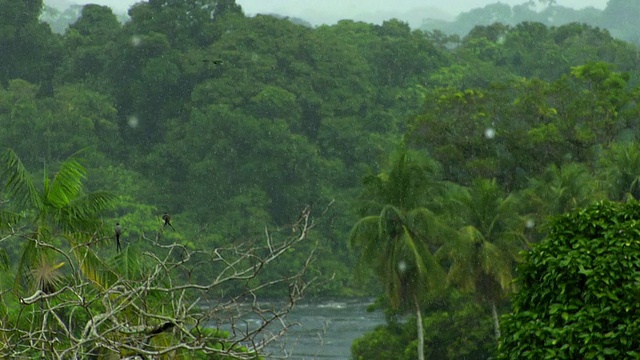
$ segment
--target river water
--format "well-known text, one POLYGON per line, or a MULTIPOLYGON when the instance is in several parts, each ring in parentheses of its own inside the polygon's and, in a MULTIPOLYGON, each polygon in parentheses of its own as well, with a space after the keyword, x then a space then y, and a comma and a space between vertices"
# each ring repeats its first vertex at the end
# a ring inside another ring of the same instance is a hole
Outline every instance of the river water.
MULTIPOLYGON (((276 359, 288 356, 287 359, 298 360, 325 359, 335 359, 345 360, 350 359, 350 350, 353 340, 381 324, 385 323, 383 311, 367 312, 366 308, 372 301, 365 301, 361 300, 317 300, 298 303, 286 318, 288 322, 296 325, 289 328, 285 335, 267 349, 269 359, 276 359)), ((257 318, 252 320, 257 322, 257 318)))

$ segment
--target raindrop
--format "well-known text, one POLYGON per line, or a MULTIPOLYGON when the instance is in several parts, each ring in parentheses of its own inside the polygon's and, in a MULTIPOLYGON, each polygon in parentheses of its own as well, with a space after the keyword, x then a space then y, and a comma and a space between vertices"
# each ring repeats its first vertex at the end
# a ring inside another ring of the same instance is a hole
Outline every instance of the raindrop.
POLYGON ((495 135, 495 130, 492 128, 487 128, 484 133, 485 137, 488 139, 493 139, 495 135))
POLYGON ((534 227, 535 225, 535 221, 532 219, 528 219, 526 222, 525 226, 530 229, 534 227))
POLYGON ((405 272, 407 268, 406 262, 404 261, 400 261, 398 264, 398 270, 401 272, 405 272))
POLYGON ((132 128, 136 128, 139 124, 139 120, 137 116, 133 115, 132 115, 128 117, 127 121, 128 125, 132 128))
POLYGON ((137 35, 133 35, 130 41, 132 46, 136 47, 140 45, 142 43, 142 39, 141 37, 137 35))

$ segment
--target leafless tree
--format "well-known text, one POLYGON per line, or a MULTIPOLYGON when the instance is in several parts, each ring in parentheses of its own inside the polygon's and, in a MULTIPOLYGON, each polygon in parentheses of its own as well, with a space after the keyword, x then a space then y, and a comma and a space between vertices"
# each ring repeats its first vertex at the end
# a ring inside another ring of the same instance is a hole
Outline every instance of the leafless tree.
MULTIPOLYGON (((265 229, 264 236, 257 241, 209 250, 195 250, 177 243, 166 243, 161 235, 142 238, 154 246, 155 250, 142 252, 140 256, 144 264, 135 275, 126 275, 125 271, 109 269, 114 266, 96 255, 91 249, 101 238, 96 234, 94 244, 84 244, 68 249, 38 242, 39 247, 48 247, 65 259, 67 272, 62 273, 54 266, 44 266, 36 276, 49 286, 37 287, 25 297, 10 289, 4 289, 0 295, 0 358, 89 359, 256 359, 292 325, 286 316, 314 280, 308 276, 307 270, 313 259, 313 250, 309 251, 305 262, 294 275, 267 281, 259 278, 263 270, 271 266, 285 253, 308 239, 309 233, 315 226, 310 208, 305 208, 296 223, 289 227, 287 236, 265 229), (283 288, 285 301, 274 305, 258 301, 259 292, 274 286, 283 288), (205 281, 194 279, 193 272, 203 266, 217 270, 205 281), (233 292, 228 291, 230 284, 238 284, 233 292), (77 253, 85 254, 86 258, 77 259, 77 253), (258 320, 249 323, 247 317, 258 320)), ((126 260, 127 252, 117 255, 126 260)), ((25 236, 24 241, 36 241, 25 236)))

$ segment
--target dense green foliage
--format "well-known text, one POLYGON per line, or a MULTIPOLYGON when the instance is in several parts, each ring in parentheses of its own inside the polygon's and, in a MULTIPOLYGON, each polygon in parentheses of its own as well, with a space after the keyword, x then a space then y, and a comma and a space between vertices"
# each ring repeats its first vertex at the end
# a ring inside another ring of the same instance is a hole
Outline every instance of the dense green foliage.
POLYGON ((4 358, 39 358, 43 359, 132 357, 154 354, 173 359, 211 359, 240 358, 261 359, 253 351, 230 339, 229 332, 202 324, 199 312, 191 308, 198 299, 190 285, 178 265, 188 262, 190 255, 182 246, 180 262, 170 261, 174 246, 158 246, 153 254, 140 252, 140 247, 129 247, 113 256, 106 256, 104 247, 98 245, 113 238, 99 216, 113 206, 118 197, 106 192, 85 193, 83 185, 87 173, 77 156, 67 159, 61 163, 54 176, 45 175, 43 184, 36 184, 12 149, 6 149, 0 157, 0 173, 5 181, 3 188, 7 206, 0 211, 0 230, 3 234, 3 242, 21 246, 17 262, 9 261, 7 246, 0 249, 0 285, 3 289, 0 299, 0 355, 4 358), (170 331, 187 324, 183 331, 170 331), (173 282, 181 284, 177 288, 172 286, 173 282))
MULTIPOLYGON (((451 359, 486 360, 495 354, 496 344, 493 335, 490 330, 492 326, 491 316, 487 308, 467 297, 462 297, 458 294, 450 293, 437 301, 429 304, 424 310, 425 354, 425 359, 451 359)), ((416 322, 414 317, 406 320, 390 317, 387 325, 381 325, 357 339, 352 345, 352 358, 357 360, 372 359, 416 359, 417 352, 416 329, 416 322)))
POLYGON ((638 324, 640 287, 638 281, 640 270, 640 229, 637 222, 640 217, 640 205, 636 200, 625 204, 602 202, 557 218, 551 223, 548 237, 529 252, 519 270, 518 286, 519 290, 512 298, 513 312, 505 317, 502 323, 505 335, 501 338, 498 359, 597 359, 640 359, 638 338, 640 334, 638 324))
MULTIPOLYGON (((165 236, 189 248, 215 249, 242 241, 259 241, 267 229, 290 229, 306 206, 322 210, 331 203, 311 241, 289 251, 280 265, 259 282, 293 274, 303 264, 310 249, 319 243, 311 272, 321 280, 315 294, 328 296, 388 294, 383 303, 392 308, 407 309, 414 294, 425 311, 425 354, 435 353, 434 342, 448 326, 442 315, 480 309, 472 322, 485 332, 439 352, 449 359, 464 354, 486 354, 486 341, 498 327, 491 323, 492 309, 506 309, 518 251, 546 236, 545 219, 601 199, 627 200, 639 197, 640 148, 636 144, 640 126, 637 47, 612 37, 606 30, 578 23, 549 27, 543 23, 514 21, 470 27, 462 38, 435 31, 412 31, 407 24, 392 19, 379 25, 344 20, 333 26, 305 27, 271 16, 246 17, 233 1, 201 0, 193 3, 159 0, 138 3, 129 10, 130 21, 122 24, 109 8, 96 5, 83 6, 79 19, 60 35, 37 20, 42 3, 0 0, 0 48, 0 145, 13 148, 33 177, 48 179, 49 169, 59 169, 68 157, 83 148, 87 167, 86 194, 103 189, 120 196, 104 217, 105 224, 119 221, 126 230, 123 245, 142 244, 157 231, 161 213, 170 212, 176 231, 165 236), (406 286, 427 283, 454 286, 450 291, 472 294, 454 296, 441 307, 433 307, 427 289, 406 286), (381 279, 381 284, 351 276, 359 260, 381 279), (436 262, 447 276, 438 282, 425 271, 436 262), (421 273, 391 272, 404 258, 404 265, 421 273), (373 251, 377 244, 387 245, 392 253, 373 251), (410 154, 404 166, 394 152, 410 154), (363 225, 351 232, 354 247, 347 246, 353 224, 363 225), (390 246, 389 239, 403 240, 403 246, 390 246)), ((190 276, 204 280, 218 269, 205 261, 190 276)), ((9 241, 2 243, 10 259, 18 259, 22 247, 9 241)), ((12 218, 4 192, 0 204, 4 225, 12 218)), ((605 13, 620 14, 624 1, 611 1, 605 13)), ((411 320, 401 334, 416 334, 411 320)), ((358 349, 376 348, 363 339, 358 349)), ((413 339, 389 339, 405 346, 413 339)), ((378 333, 396 332, 397 323, 378 333)))

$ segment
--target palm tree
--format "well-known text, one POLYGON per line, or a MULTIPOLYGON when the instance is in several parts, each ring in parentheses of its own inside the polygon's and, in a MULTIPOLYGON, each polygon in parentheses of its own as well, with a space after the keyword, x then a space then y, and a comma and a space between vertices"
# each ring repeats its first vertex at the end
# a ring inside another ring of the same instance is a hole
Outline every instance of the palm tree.
POLYGON ((352 228, 349 239, 352 248, 359 250, 358 268, 371 268, 383 285, 385 294, 394 310, 414 309, 417 318, 418 358, 424 360, 424 335, 421 311, 421 303, 428 294, 439 290, 443 286, 444 272, 431 253, 430 245, 435 244, 439 234, 442 230, 433 213, 421 205, 425 194, 429 193, 428 185, 433 183, 435 163, 421 162, 415 153, 409 154, 403 151, 398 156, 390 172, 366 178, 364 195, 368 200, 364 211, 371 214, 362 217, 352 228))
POLYGON ((602 183, 606 186, 611 200, 620 201, 635 199, 640 199, 640 145, 634 142, 628 143, 614 143, 605 151, 603 155, 598 161, 598 165, 603 175, 602 183))
POLYGON ((581 163, 570 163, 559 167, 554 164, 548 166, 540 177, 529 180, 529 185, 525 192, 527 198, 534 211, 541 216, 545 216, 558 215, 572 210, 576 208, 585 206, 594 201, 604 199, 605 195, 599 188, 596 180, 589 170, 587 166, 581 163))
POLYGON ((509 291, 513 290, 514 269, 519 257, 519 252, 527 247, 524 235, 525 220, 519 216, 516 198, 512 195, 505 196, 497 184, 495 180, 476 179, 469 188, 458 187, 451 195, 452 203, 452 212, 457 218, 458 236, 443 245, 435 255, 438 259, 449 263, 448 274, 448 281, 462 290, 477 294, 480 299, 491 306, 496 338, 500 338, 497 304, 509 291))
POLYGON ((5 149, 0 158, 0 172, 6 181, 4 189, 13 207, 14 213, 7 212, 10 219, 25 224, 29 230, 24 234, 19 234, 24 240, 15 281, 16 290, 28 284, 32 289, 47 292, 53 292, 61 275, 57 273, 65 262, 56 263, 53 260, 58 252, 57 247, 61 245, 68 246, 83 275, 95 283, 104 285, 115 278, 114 273, 106 270, 97 256, 87 244, 99 233, 102 227, 99 214, 112 205, 117 197, 106 192, 83 193, 82 181, 85 177, 86 171, 77 158, 71 157, 61 164, 56 174, 50 179, 45 171, 42 187, 37 188, 30 173, 26 169, 16 154, 10 149, 5 149))

